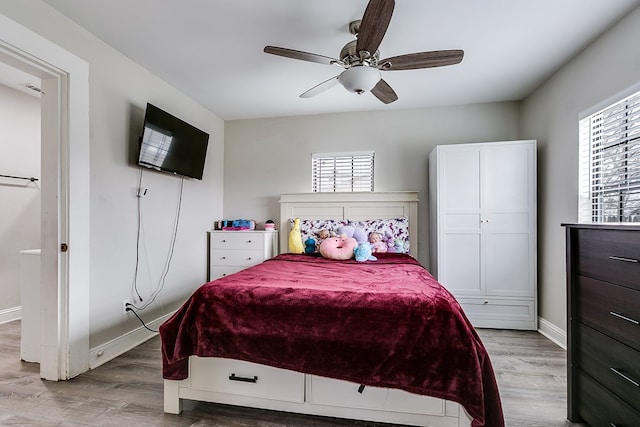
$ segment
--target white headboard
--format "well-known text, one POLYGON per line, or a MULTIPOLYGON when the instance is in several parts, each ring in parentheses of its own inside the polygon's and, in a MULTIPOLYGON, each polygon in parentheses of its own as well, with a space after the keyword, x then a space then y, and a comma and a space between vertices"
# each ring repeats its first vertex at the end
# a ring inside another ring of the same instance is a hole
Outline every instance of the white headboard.
POLYGON ((317 220, 319 219, 348 220, 389 219, 403 217, 407 217, 409 221, 409 240, 411 253, 417 256, 418 252, 418 191, 400 191, 398 192, 341 192, 299 193, 281 194, 280 201, 280 252, 286 252, 288 248, 289 219, 294 218, 317 220))

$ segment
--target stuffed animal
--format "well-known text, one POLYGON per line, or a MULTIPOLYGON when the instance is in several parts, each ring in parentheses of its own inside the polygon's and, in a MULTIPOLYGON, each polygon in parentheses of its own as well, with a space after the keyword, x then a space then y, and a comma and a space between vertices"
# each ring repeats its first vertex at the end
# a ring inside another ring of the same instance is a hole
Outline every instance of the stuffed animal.
POLYGON ((378 259, 372 255, 372 249, 370 244, 366 242, 360 244, 354 249, 355 260, 359 262, 371 261, 375 261, 378 259))
POLYGON ((312 254, 316 252, 316 242, 313 238, 309 238, 304 242, 305 246, 305 253, 308 254, 312 254))
POLYGON ((300 254, 305 253, 305 249, 303 244, 302 239, 300 228, 300 219, 295 217, 293 227, 289 234, 289 240, 288 238, 289 248, 289 253, 296 253, 300 254))
POLYGON ((362 229, 347 225, 348 226, 343 226, 338 229, 337 232, 338 235, 345 235, 356 240, 358 244, 362 243, 367 242, 367 236, 366 232, 362 229))
POLYGON ((398 239, 394 239, 396 240, 389 240, 388 245, 388 252, 393 253, 405 253, 405 249, 403 240, 398 239))
POLYGON ((326 258, 340 260, 348 260, 354 256, 354 251, 358 244, 356 240, 343 234, 341 237, 331 237, 324 240, 320 245, 320 254, 326 258))
POLYGON ((369 235, 368 240, 371 246, 372 252, 387 252, 387 247, 388 249, 387 243, 383 242, 380 233, 375 232, 371 232, 369 235))

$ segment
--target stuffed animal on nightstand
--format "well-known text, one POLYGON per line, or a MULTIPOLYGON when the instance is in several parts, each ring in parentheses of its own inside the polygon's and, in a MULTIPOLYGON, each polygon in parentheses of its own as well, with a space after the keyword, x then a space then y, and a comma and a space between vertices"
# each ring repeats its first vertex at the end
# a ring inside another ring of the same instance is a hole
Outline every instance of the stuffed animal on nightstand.
POLYGON ((289 234, 289 240, 288 238, 289 248, 289 253, 296 253, 301 254, 305 253, 305 248, 303 244, 302 239, 300 228, 300 219, 295 217, 293 227, 289 234))

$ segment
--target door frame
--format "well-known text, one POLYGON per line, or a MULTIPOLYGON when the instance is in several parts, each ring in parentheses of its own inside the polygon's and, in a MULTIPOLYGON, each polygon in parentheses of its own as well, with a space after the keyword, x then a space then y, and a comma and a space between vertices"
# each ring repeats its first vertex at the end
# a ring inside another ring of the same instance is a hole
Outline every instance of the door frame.
POLYGON ((0 61, 40 78, 42 82, 41 113, 41 283, 41 353, 40 374, 42 378, 55 381, 69 379, 89 369, 90 301, 90 175, 89 138, 89 70, 88 63, 32 31, 0 14, 0 61), (69 245, 67 252, 61 248, 63 244, 69 245))

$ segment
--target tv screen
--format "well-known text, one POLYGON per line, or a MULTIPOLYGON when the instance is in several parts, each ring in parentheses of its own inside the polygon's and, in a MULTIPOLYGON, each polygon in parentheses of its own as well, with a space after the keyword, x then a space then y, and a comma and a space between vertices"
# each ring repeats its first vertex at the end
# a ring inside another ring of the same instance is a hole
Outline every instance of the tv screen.
POLYGON ((205 161, 207 150, 209 135, 193 126, 153 105, 148 103, 145 115, 143 132, 140 141, 140 146, 138 158, 138 165, 161 171, 201 180, 203 175, 205 161))

